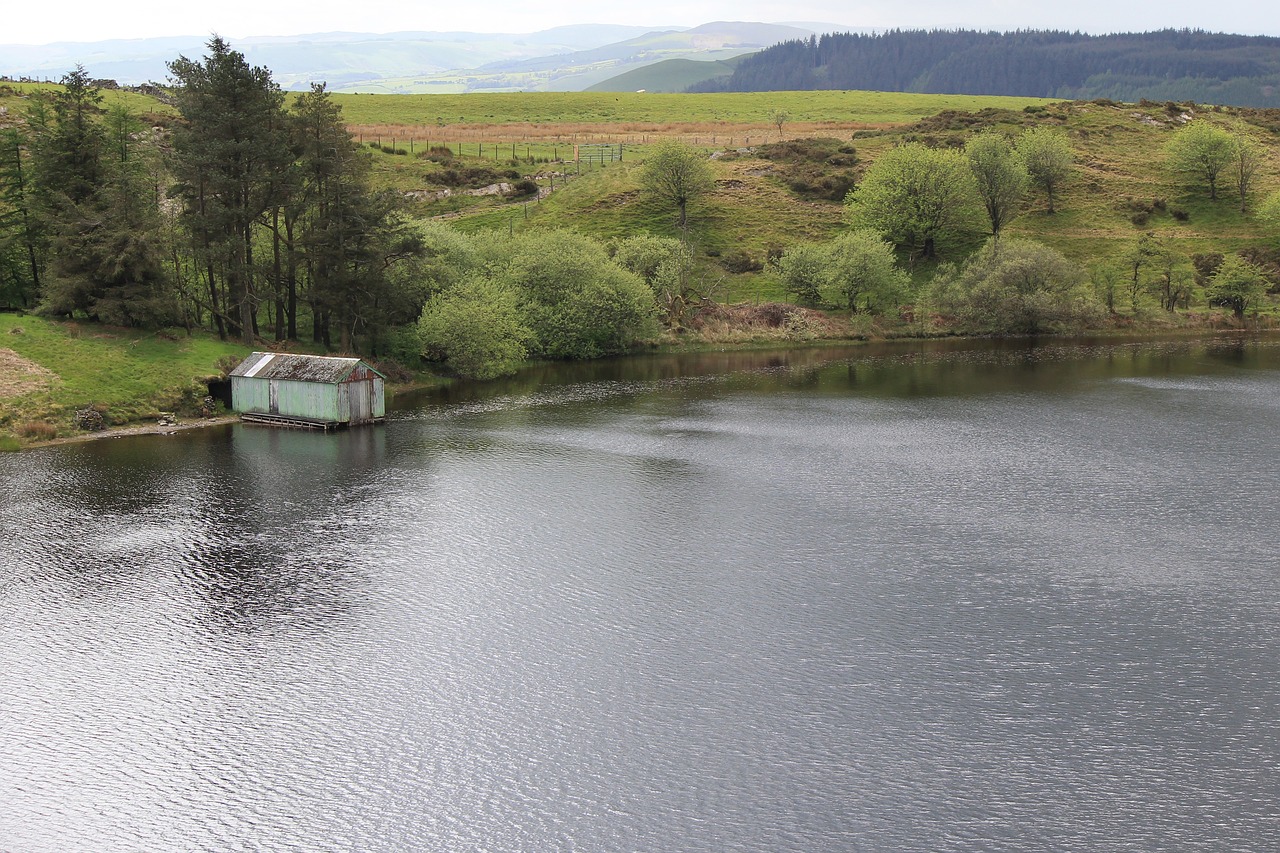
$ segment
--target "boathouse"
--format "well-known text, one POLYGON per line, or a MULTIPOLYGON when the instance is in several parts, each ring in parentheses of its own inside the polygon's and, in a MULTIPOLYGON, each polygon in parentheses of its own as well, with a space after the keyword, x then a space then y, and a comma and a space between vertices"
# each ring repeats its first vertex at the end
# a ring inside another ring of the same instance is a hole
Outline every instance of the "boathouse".
POLYGON ((243 421, 320 429, 328 429, 382 421, 385 415, 384 375, 360 359, 352 357, 332 357, 261 352, 254 352, 230 374, 233 409, 239 412, 243 421))

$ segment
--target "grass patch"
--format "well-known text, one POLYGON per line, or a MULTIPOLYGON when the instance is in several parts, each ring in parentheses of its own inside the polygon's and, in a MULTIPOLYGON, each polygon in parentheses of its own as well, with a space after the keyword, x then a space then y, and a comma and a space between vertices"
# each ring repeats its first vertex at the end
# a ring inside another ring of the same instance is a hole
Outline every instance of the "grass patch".
MULTIPOLYGON (((707 94, 611 92, 540 92, 395 95, 334 94, 349 124, 356 126, 395 126, 421 129, 476 126, 485 127, 514 124, 563 125, 565 130, 576 126, 606 124, 633 127, 632 134, 684 123, 712 132, 717 126, 754 125, 762 130, 773 127, 769 113, 784 105, 793 124, 847 124, 868 125, 905 124, 946 110, 975 111, 987 108, 1013 110, 1052 103, 1045 99, 1016 97, 844 91, 810 91, 802 92, 723 93, 707 94)), ((533 137, 549 129, 530 127, 525 130, 533 137)))
POLYGON ((92 406, 103 408, 107 424, 120 424, 156 415, 160 411, 193 411, 208 391, 201 380, 219 375, 218 359, 245 356, 249 349, 202 333, 188 337, 185 332, 152 333, 86 324, 56 322, 37 317, 0 314, 0 343, 47 374, 40 387, 22 389, 0 398, 0 427, 35 440, 43 422, 58 431, 71 430, 74 410, 92 406))

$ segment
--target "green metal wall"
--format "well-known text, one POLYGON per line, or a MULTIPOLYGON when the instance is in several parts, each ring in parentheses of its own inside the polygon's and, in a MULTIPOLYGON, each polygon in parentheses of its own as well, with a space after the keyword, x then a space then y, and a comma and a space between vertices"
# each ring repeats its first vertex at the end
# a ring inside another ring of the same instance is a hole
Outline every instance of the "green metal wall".
POLYGON ((385 417, 385 389, 382 380, 365 373, 373 379, 358 383, 334 384, 248 377, 231 377, 233 409, 243 413, 267 413, 341 423, 358 423, 385 417), (354 399, 369 398, 362 411, 352 411, 353 384, 371 386, 369 395, 355 393, 354 399), (275 386, 275 407, 272 406, 272 385, 275 386))
POLYGON ((339 406, 339 386, 331 384, 250 377, 232 377, 233 406, 237 411, 267 413, 324 421, 345 422, 349 417, 339 406), (271 385, 275 386, 275 408, 271 404, 271 385))

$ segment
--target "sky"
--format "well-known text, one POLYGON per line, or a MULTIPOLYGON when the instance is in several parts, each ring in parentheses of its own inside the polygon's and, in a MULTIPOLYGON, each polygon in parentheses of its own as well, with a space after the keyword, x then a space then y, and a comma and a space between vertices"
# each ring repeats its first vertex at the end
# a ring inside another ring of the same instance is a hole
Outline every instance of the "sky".
POLYGON ((53 5, 29 2, 12 3, 0 19, 0 44, 44 44, 57 41, 96 41, 108 39, 219 34, 229 39, 338 31, 378 33, 401 31, 452 31, 526 33, 564 24, 605 23, 652 27, 689 26, 720 20, 829 23, 852 29, 914 28, 1061 29, 1094 33, 1144 31, 1170 27, 1280 36, 1280 5, 1271 0, 1154 0, 1049 2, 1045 0, 861 0, 648 0, 643 4, 519 3, 502 0, 479 2, 385 3, 342 0, 212 0, 206 3, 177 0, 125 0, 111 4, 95 0, 65 0, 53 5))

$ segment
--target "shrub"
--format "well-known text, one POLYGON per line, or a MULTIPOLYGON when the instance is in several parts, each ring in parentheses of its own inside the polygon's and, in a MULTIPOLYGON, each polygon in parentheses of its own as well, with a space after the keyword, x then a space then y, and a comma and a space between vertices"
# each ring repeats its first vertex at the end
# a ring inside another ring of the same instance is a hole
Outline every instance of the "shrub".
POLYGON ((509 194, 512 197, 532 196, 538 194, 539 188, 537 184, 534 180, 528 178, 524 178, 517 181, 513 184, 509 194))
POLYGON ((21 424, 16 428, 16 432, 21 436, 37 440, 49 440, 57 437, 57 430, 54 425, 41 421, 28 421, 21 424))
POLYGON ((743 250, 736 250, 721 259, 720 263, 728 272, 737 273, 757 272, 763 269, 763 264, 755 260, 743 250))
POLYGON ((489 379, 514 373, 526 357, 526 343, 532 335, 520 319, 515 292, 479 275, 472 275, 448 291, 428 301, 419 320, 418 329, 424 355, 435 360, 446 360, 459 375, 469 378, 489 379))
POLYGON ((1100 317, 1100 309, 1082 270, 1055 250, 1031 241, 1004 238, 989 240, 979 252, 960 267, 948 266, 942 267, 929 287, 925 303, 932 312, 955 318, 963 327, 973 331, 1005 333, 1035 333, 1061 328, 1088 325, 1100 317))
POLYGON ((657 335, 657 308, 653 290, 638 276, 616 265, 597 242, 587 237, 569 232, 555 231, 518 235, 509 246, 509 258, 495 276, 517 297, 522 318, 531 333, 529 351, 548 358, 567 359, 592 358, 626 352, 637 342, 657 335))
POLYGON ((785 289, 803 303, 814 305, 819 304, 822 298, 821 291, 827 279, 827 269, 828 255, 823 247, 812 244, 798 244, 786 250, 774 265, 785 289))
POLYGON ((418 153, 417 158, 442 163, 452 161, 455 155, 448 146, 437 145, 429 148, 418 153))

